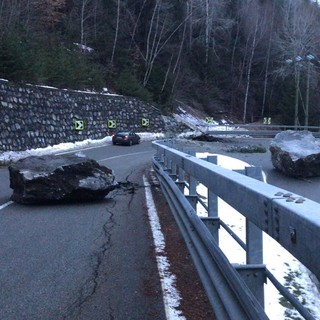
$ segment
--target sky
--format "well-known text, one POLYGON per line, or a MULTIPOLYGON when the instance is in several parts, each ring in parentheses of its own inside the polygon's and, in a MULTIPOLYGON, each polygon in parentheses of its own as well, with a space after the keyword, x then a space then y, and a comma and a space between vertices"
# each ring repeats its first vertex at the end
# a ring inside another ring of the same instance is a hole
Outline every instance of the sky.
MULTIPOLYGON (((312 312, 316 320, 320 320, 320 294, 317 288, 311 280, 309 271, 305 267, 268 235, 264 234, 264 262, 282 284, 286 284, 290 290, 300 290, 300 299, 304 299, 307 306, 312 312)), ((159 250, 158 267, 161 277, 167 316, 167 320, 184 320, 179 311, 179 302, 181 298, 177 290, 174 285, 175 276, 170 273, 170 261, 165 259, 161 261, 165 245, 164 240, 158 220, 156 211, 151 196, 146 194, 150 225, 153 231, 155 247, 159 250)), ((86 150, 102 145, 111 143, 111 137, 108 136, 100 140, 89 140, 73 143, 64 143, 51 147, 28 150, 21 152, 4 152, 0 153, 0 163, 5 164, 32 155, 36 155, 55 154, 72 150, 86 150)), ((285 308, 279 304, 280 295, 270 282, 265 287, 265 309, 268 316, 271 320, 303 319, 296 311, 285 308), (291 316, 286 317, 285 313, 291 316)), ((220 215, 226 224, 233 229, 242 240, 245 240, 245 218, 219 198, 218 205, 220 215)), ((222 249, 226 249, 226 255, 230 262, 244 264, 245 262, 245 253, 237 244, 230 246, 230 236, 220 228, 220 242, 222 249)), ((241 169, 249 164, 234 158, 218 155, 218 165, 228 169, 241 169)), ((209 125, 203 120, 182 112, 180 115, 176 115, 176 118, 190 124, 194 129, 205 130, 209 125)), ((138 133, 141 137, 141 141, 161 139, 165 136, 162 134, 144 133, 138 133)), ((206 188, 200 184, 197 191, 201 195, 205 198, 207 194, 206 188)), ((206 212, 199 206, 197 210, 199 216, 205 216, 206 212)), ((204 158, 210 154, 205 153, 197 153, 197 157, 204 158)), ((195 133, 190 132, 180 135, 181 138, 195 133)), ((225 129, 225 126, 220 126, 221 131, 225 129)), ((234 130, 231 126, 228 130, 234 130)))

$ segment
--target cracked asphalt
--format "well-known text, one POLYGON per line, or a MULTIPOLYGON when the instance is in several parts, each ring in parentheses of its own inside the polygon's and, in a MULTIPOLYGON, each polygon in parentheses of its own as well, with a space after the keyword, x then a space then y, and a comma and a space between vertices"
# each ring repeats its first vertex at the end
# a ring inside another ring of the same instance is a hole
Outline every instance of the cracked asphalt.
MULTIPOLYGON (((87 155, 113 170, 120 185, 101 202, 57 205, 25 206, 14 203, 0 210, 0 320, 7 320, 74 320, 88 319, 93 320, 118 320, 165 319, 161 288, 156 262, 153 253, 152 236, 148 222, 141 176, 150 168, 153 151, 149 142, 130 147, 114 146, 110 145, 84 151, 87 155)), ((11 194, 7 169, 0 167, 0 206, 8 202, 11 194)))
MULTIPOLYGON (((14 203, 2 208, 10 199, 9 177, 7 168, 0 168, 0 320, 9 320, 161 320, 166 319, 165 315, 160 283, 154 253, 153 243, 146 210, 142 177, 150 168, 153 151, 148 141, 132 147, 109 145, 84 151, 89 157, 114 170, 118 186, 101 202, 42 206, 31 205, 25 206, 14 203)), ((231 145, 260 144, 267 147, 270 141, 266 139, 246 141, 242 139, 209 143, 187 141, 182 143, 181 147, 191 149, 223 154, 240 159, 252 164, 262 166, 267 175, 268 182, 312 199, 318 201, 320 181, 319 177, 306 180, 299 180, 287 177, 273 169, 269 152, 261 154, 244 154, 225 151, 231 145)), ((195 271, 190 269, 188 279, 192 279, 192 291, 186 281, 186 269, 190 265, 188 256, 176 236, 179 232, 173 226, 172 220, 163 202, 158 199, 159 211, 163 210, 162 220, 171 220, 165 223, 166 233, 172 229, 167 250, 178 261, 172 264, 178 278, 178 286, 183 294, 182 310, 191 316, 187 319, 212 319, 204 295, 195 290, 195 271), (198 302, 203 302, 196 308, 198 302)))

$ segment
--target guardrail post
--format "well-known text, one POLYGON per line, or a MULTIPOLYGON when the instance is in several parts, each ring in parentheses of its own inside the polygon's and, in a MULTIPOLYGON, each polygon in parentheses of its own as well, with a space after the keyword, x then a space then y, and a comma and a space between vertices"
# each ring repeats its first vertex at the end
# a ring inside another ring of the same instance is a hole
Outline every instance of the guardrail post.
POLYGON ((166 172, 167 170, 170 174, 172 171, 172 160, 166 159, 166 165, 165 163, 166 172))
POLYGON ((170 160, 170 172, 172 172, 168 175, 175 181, 177 180, 177 165, 170 160))
MULTIPOLYGON (((261 306, 264 308, 264 284, 266 281, 266 269, 264 264, 263 266, 263 231, 247 219, 246 218, 246 265, 236 265, 235 268, 251 290, 253 292, 261 306)), ((250 177, 261 181, 263 180, 262 171, 261 167, 246 167, 245 170, 234 170, 236 171, 250 177)))
POLYGON ((165 156, 164 161, 164 168, 166 171, 170 171, 170 159, 169 161, 168 157, 165 156))
MULTIPOLYGON (((218 198, 212 191, 208 190, 208 218, 201 218, 201 219, 209 230, 215 240, 216 240, 217 244, 219 244, 219 236, 220 220, 218 216, 218 198)), ((214 164, 217 164, 217 156, 207 156, 207 161, 214 164)))
MULTIPOLYGON (((212 191, 208 190, 208 216, 211 217, 218 217, 218 198, 212 191)), ((215 164, 217 164, 217 156, 208 156, 207 159, 208 162, 215 164)))
POLYGON ((185 180, 184 175, 184 171, 180 166, 178 169, 178 180, 180 181, 184 181, 185 180))
MULTIPOLYGON (((189 175, 189 195, 192 196, 197 196, 197 180, 193 177, 189 175)), ((190 151, 186 152, 190 155, 195 156, 195 153, 196 152, 188 150, 190 151)))
POLYGON ((176 164, 171 161, 171 173, 172 175, 176 175, 177 173, 177 168, 176 164))
MULTIPOLYGON (((252 223, 246 219, 246 238, 247 250, 246 255, 247 264, 259 264, 263 263, 263 249, 262 230, 257 227, 252 223)), ((245 167, 245 174, 250 177, 261 181, 263 180, 261 167, 245 167)))
POLYGON ((159 163, 162 164, 164 164, 165 159, 164 161, 165 158, 164 157, 164 152, 161 152, 159 159, 159 163))
POLYGON ((197 191, 196 189, 197 185, 197 181, 194 177, 190 176, 189 179, 189 195, 195 196, 197 195, 197 191))
MULTIPOLYGON (((198 182, 194 177, 189 175, 189 195, 187 196, 186 197, 194 209, 196 210, 198 200, 197 189, 197 184, 198 182)), ((187 153, 190 155, 195 156, 195 152, 189 150, 187 153)))
POLYGON ((178 167, 178 182, 177 180, 176 184, 181 192, 182 192, 183 195, 184 193, 185 183, 184 174, 184 170, 180 167, 178 167))

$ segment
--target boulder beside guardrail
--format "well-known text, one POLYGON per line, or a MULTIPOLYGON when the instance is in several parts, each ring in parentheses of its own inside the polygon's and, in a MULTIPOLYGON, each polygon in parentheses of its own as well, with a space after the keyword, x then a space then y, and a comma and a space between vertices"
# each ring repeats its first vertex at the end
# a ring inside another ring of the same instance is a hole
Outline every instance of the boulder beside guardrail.
POLYGON ((153 163, 165 195, 188 247, 215 313, 218 319, 268 319, 263 309, 263 286, 266 279, 270 280, 280 292, 297 310, 306 319, 315 319, 276 279, 263 263, 262 258, 262 243, 260 239, 262 231, 267 233, 315 274, 320 279, 320 256, 317 252, 320 242, 320 204, 291 193, 286 190, 267 184, 239 173, 224 169, 214 164, 194 157, 169 147, 172 142, 158 141, 153 143, 156 153, 153 163), (232 266, 219 247, 217 239, 219 225, 224 226, 218 215, 211 207, 216 205, 215 201, 208 199, 208 216, 211 221, 210 232, 196 213, 196 203, 200 200, 195 189, 198 182, 207 187, 209 193, 221 198, 245 217, 251 227, 247 231, 246 243, 241 246, 246 250, 247 264, 242 266, 232 266), (184 192, 186 185, 189 189, 189 195, 185 197, 184 192), (188 177, 189 184, 184 180, 188 177))

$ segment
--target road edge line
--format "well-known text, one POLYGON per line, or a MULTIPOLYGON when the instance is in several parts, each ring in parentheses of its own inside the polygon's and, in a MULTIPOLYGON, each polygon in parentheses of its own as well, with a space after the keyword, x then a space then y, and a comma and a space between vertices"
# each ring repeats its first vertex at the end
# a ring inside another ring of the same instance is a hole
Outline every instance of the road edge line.
POLYGON ((183 312, 177 309, 180 305, 181 296, 174 284, 176 279, 175 275, 171 273, 169 269, 170 265, 169 259, 166 255, 165 250, 165 241, 164 236, 161 230, 161 227, 158 215, 150 188, 150 185, 145 175, 143 175, 143 181, 145 188, 145 193, 147 210, 152 233, 154 242, 157 265, 161 283, 162 293, 166 316, 167 320, 186 320, 186 318, 180 314, 183 312))
POLYGON ((0 205, 0 210, 1 210, 14 203, 13 201, 10 201, 2 205, 0 205))

